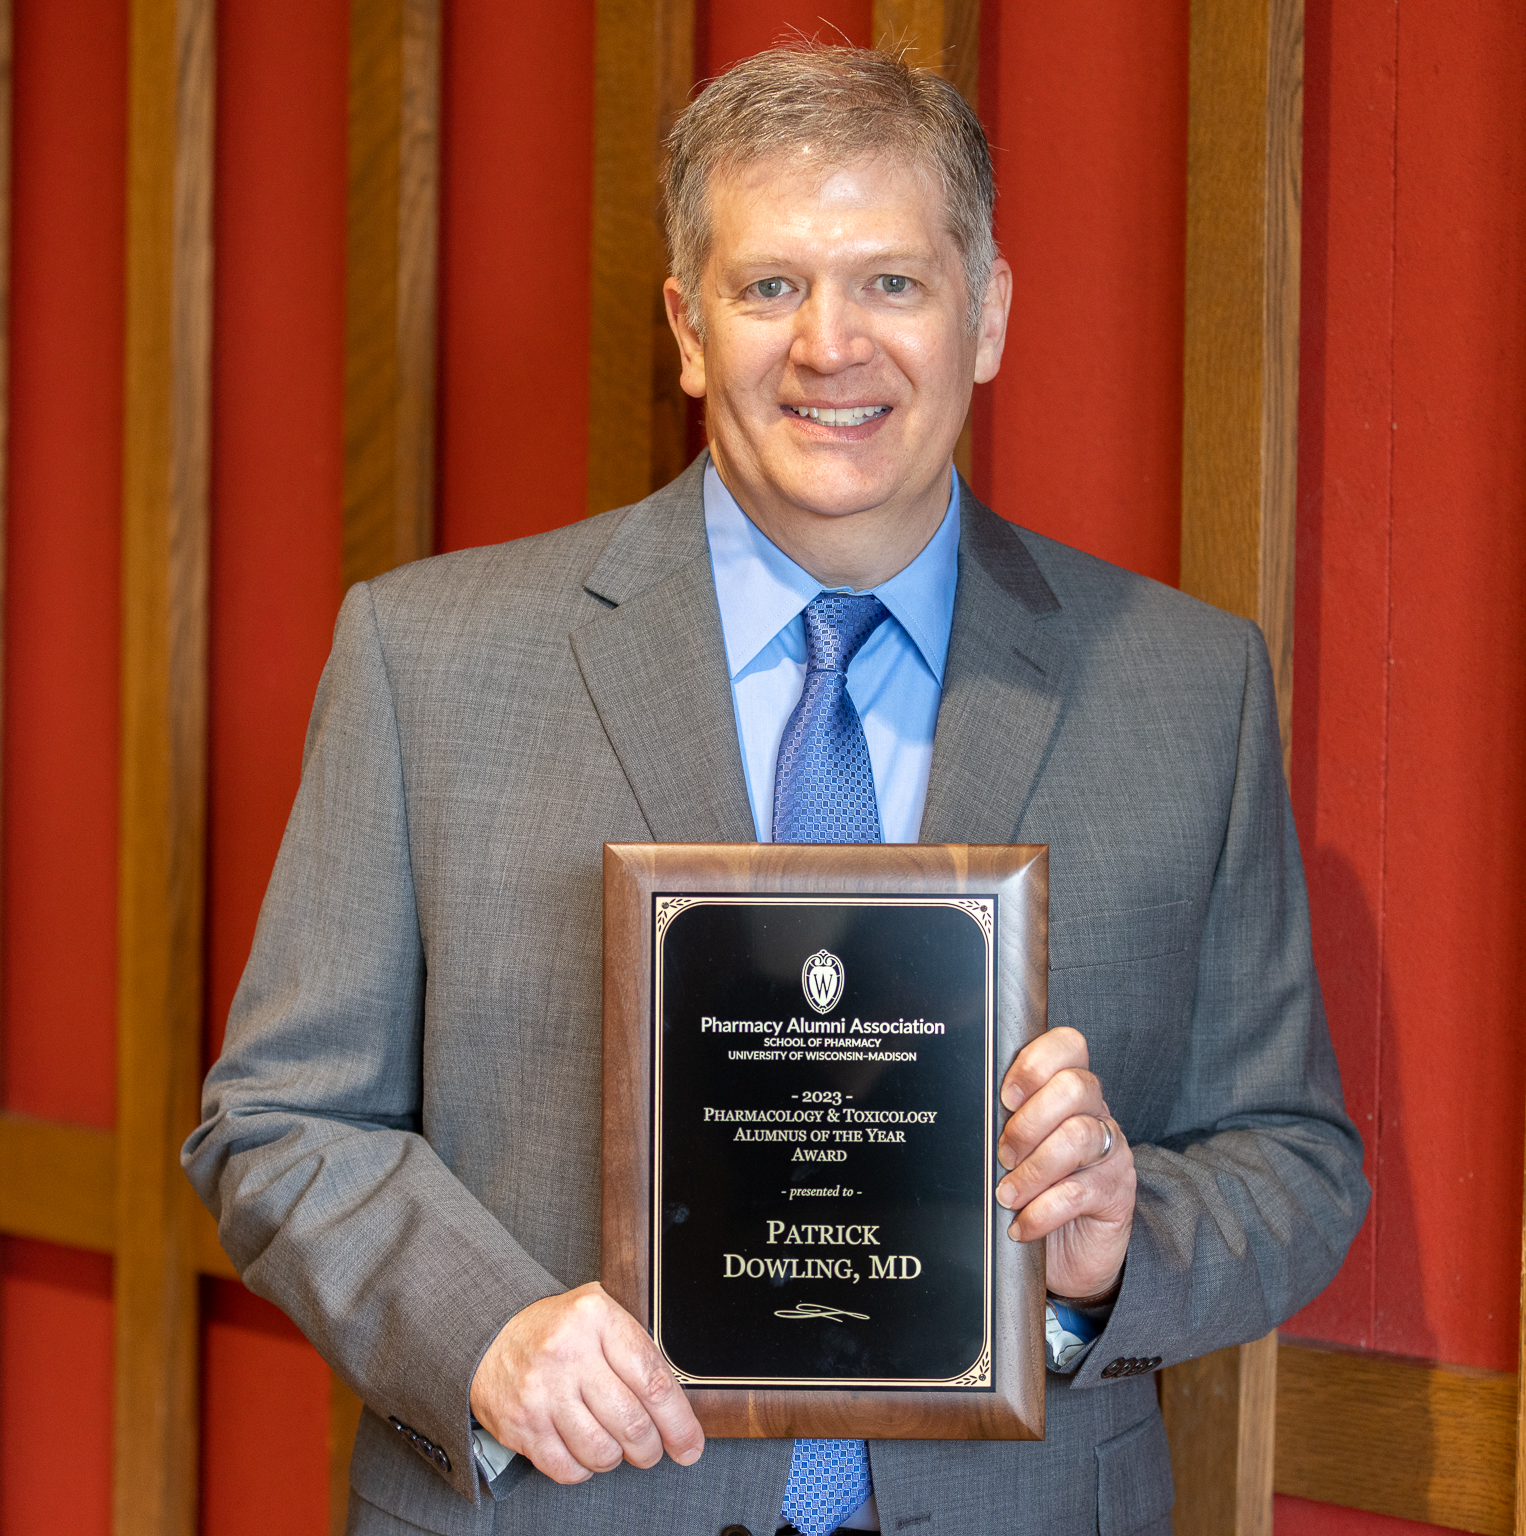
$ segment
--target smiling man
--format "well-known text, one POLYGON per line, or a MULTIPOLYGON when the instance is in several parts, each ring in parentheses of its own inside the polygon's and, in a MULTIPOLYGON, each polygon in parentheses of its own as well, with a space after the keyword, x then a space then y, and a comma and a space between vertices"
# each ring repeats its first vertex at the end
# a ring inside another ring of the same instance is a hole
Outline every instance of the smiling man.
POLYGON ((248 1285, 284 1307, 366 1402, 351 1475, 354 1532, 693 1533, 1016 1531, 1041 1536, 1170 1531, 1171 1478, 1151 1374, 1159 1366, 1268 1332, 1332 1276, 1366 1207, 1359 1142, 1344 1110, 1319 998, 1265 652, 1254 627, 1023 530, 983 508, 951 466, 972 388, 1000 367, 1013 277, 991 241, 991 163, 979 122, 948 84, 881 53, 813 47, 751 58, 710 86, 682 116, 670 140, 668 310, 690 394, 705 399, 709 452, 649 500, 538 538, 424 562, 350 591, 316 704, 300 791, 187 1165, 248 1285), (918 841, 1050 845, 1050 1030, 1009 1064, 993 1199, 1012 1212, 1011 1240, 1045 1242, 1049 1289, 1047 1439, 1040 1443, 705 1440, 653 1340, 599 1288, 600 868, 604 841, 918 841))

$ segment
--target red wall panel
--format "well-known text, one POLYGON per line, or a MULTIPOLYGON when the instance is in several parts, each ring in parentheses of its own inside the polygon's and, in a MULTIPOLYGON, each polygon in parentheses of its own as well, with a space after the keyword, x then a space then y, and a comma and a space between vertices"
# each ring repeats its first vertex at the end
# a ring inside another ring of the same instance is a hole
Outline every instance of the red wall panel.
MULTIPOLYGON (((1381 934, 1390 608, 1389 525, 1392 478, 1392 345, 1396 9, 1383 1, 1341 7, 1315 0, 1306 7, 1304 202, 1292 789, 1309 881, 1316 955, 1348 1107, 1365 1139, 1368 1180, 1375 1180, 1383 958, 1381 934)), ((1373 1347, 1374 1222, 1368 1219, 1336 1281, 1293 1325, 1296 1332, 1353 1345, 1373 1347)))
MULTIPOLYGON (((125 8, 117 0, 16 0, 14 11, 14 157, 6 560, 0 1006, 3 1010, 4 1105, 14 1111, 110 1127, 115 1118, 116 931, 123 277, 126 62, 125 8)), ((10 1536, 49 1536, 59 1529, 104 1536, 110 1526, 112 1315, 110 1263, 99 1255, 7 1239, 0 1244, 0 1527, 10 1536), (63 1425, 71 1434, 38 1433, 38 1425, 63 1425)))
POLYGON ((1088 0, 1067 6, 1010 0, 983 15, 981 102, 998 172, 998 239, 1015 272, 1014 299, 1003 367, 978 412, 976 488, 1007 518, 1165 582, 1179 580, 1188 14, 1187 0, 1088 0))
POLYGON ((805 0, 805 4, 776 0, 770 4, 748 4, 741 0, 699 0, 696 6, 695 73, 702 80, 723 72, 730 64, 786 40, 802 37, 867 46, 873 41, 873 0, 805 0))
POLYGON ((1427 1523, 1398 1519, 1279 1495, 1274 1497, 1274 1525, 1276 1536, 1443 1536, 1444 1528, 1427 1523))
POLYGON ((1385 895, 1387 977, 1380 1093, 1379 1181, 1385 1192, 1377 1228, 1376 1339, 1380 1347, 1506 1370, 1516 1368, 1522 1142, 1526 1076, 1520 1009, 1526 906, 1526 507, 1526 11, 1514 0, 1409 0, 1399 9, 1395 268, 1391 664, 1385 895))
MULTIPOLYGON (((1310 2, 1307 12, 1304 239, 1293 793, 1309 869, 1317 953, 1349 1104, 1366 1137, 1374 1208, 1336 1284, 1293 1322, 1294 1331, 1342 1342, 1506 1370, 1516 1367, 1522 1124, 1526 1074, 1519 1028, 1526 794, 1519 768, 1526 746, 1526 312, 1526 76, 1526 15, 1509 0, 1310 2)), ((1279 1498, 1278 1536, 1433 1529, 1279 1498)))
POLYGON ((115 1117, 116 899, 124 194, 126 79, 125 8, 116 0, 16 0, 15 18, 13 243, 10 303, 10 455, 6 539, 3 897, 4 949, 0 970, 5 1026, 5 1103, 12 1110, 109 1127, 115 1117))
POLYGON ((9 1536, 106 1536, 111 1528, 112 1400, 112 1264, 106 1256, 13 1238, 0 1238, 0 1528, 9 1536))
POLYGON ((208 978, 210 1055, 219 1049, 227 1010, 249 951, 255 920, 296 788, 306 722, 341 595, 348 6, 345 0, 224 0, 219 11, 214 303, 208 978))
POLYGON ((209 1536, 328 1536, 328 1404, 329 1372, 296 1327, 276 1308, 232 1281, 205 1281, 202 1292, 202 1348, 203 1382, 201 1531, 209 1536))
POLYGON ((1368 1137, 1375 1210, 1335 1287, 1295 1322, 1299 1332, 1406 1353, 1510 1370, 1516 1361, 1522 1108, 1526 1069, 1514 1016, 1521 971, 1523 796, 1518 766, 1526 739, 1526 452, 1519 427, 1526 401, 1526 211, 1520 191, 1526 123, 1526 16, 1504 0, 1339 7, 1309 6, 1302 399, 1294 791, 1308 857, 1319 957, 1349 1099, 1368 1137))
POLYGON ((443 69, 439 548, 453 549, 495 542, 567 524, 585 514, 593 117, 593 6, 590 0, 559 7, 499 0, 456 0, 446 8, 443 69))

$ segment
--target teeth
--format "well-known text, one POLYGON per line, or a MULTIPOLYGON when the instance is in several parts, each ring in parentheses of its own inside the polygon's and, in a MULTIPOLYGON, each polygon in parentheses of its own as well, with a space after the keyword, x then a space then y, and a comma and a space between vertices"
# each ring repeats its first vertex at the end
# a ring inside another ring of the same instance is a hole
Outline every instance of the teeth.
POLYGON ((824 424, 852 426, 860 424, 889 410, 888 406, 865 406, 863 407, 837 408, 790 407, 800 417, 818 421, 824 424))

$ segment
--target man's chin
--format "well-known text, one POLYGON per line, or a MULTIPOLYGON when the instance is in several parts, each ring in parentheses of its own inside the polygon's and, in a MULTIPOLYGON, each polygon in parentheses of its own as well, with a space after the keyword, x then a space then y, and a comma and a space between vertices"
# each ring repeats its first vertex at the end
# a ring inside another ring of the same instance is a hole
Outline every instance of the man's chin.
POLYGON ((886 507, 893 497, 896 487, 889 485, 882 487, 851 486, 826 488, 807 483, 792 488, 793 494, 786 494, 786 499, 801 514, 825 519, 840 520, 874 513, 886 507))
POLYGON ((906 488, 905 473, 898 474, 881 460, 872 464, 856 463, 857 455, 824 453, 790 454, 781 462, 763 463, 764 476, 777 496, 798 510, 829 518, 850 517, 884 507, 906 488))

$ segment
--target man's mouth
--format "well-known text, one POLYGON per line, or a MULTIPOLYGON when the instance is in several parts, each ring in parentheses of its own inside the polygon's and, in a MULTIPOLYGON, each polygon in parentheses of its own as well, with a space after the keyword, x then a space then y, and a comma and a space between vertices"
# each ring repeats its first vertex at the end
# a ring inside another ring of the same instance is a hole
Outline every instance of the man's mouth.
POLYGON ((828 425, 845 426, 856 426, 890 411, 889 405, 875 405, 834 408, 823 408, 804 406, 788 406, 784 407, 802 418, 828 425))

